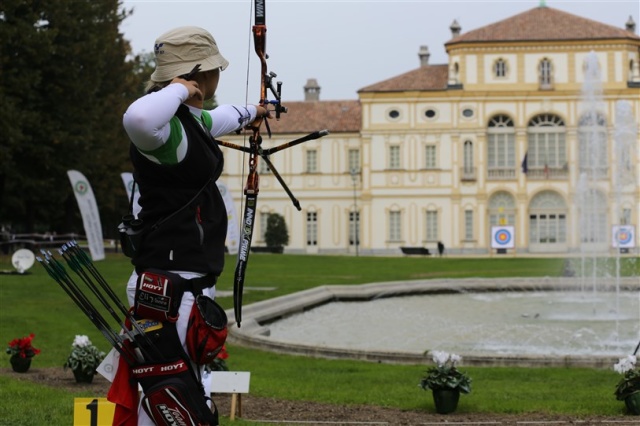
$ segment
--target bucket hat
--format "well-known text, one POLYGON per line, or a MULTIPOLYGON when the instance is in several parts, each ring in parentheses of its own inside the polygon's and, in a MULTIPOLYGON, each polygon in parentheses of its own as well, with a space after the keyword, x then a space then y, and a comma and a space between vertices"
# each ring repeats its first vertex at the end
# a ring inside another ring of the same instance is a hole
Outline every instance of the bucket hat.
POLYGON ((211 34, 203 28, 192 26, 186 26, 173 29, 163 34, 156 39, 154 49, 156 67, 150 78, 155 82, 162 82, 170 80, 180 75, 189 73, 196 64, 200 64, 200 71, 206 71, 216 69, 224 70, 230 63, 221 55, 215 40, 211 34))

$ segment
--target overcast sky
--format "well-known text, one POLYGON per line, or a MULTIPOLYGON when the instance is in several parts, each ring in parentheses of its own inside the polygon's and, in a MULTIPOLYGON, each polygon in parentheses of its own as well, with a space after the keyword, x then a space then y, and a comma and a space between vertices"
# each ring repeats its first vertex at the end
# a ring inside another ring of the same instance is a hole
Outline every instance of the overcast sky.
MULTIPOLYGON (((450 24, 456 19, 465 33, 540 6, 541 1, 515 0, 493 1, 469 0, 359 1, 266 0, 268 66, 283 83, 283 102, 304 100, 303 88, 308 78, 315 78, 321 87, 320 100, 356 99, 359 89, 419 67, 418 52, 421 45, 427 45, 431 53, 430 64, 448 63, 444 43, 451 39, 450 24)), ((252 0, 227 0, 175 1, 123 0, 124 8, 133 9, 133 14, 122 23, 121 30, 130 42, 134 53, 151 52, 157 36, 175 27, 189 25, 201 26, 212 33, 230 66, 223 72, 217 94, 218 103, 257 103, 259 79, 256 72, 260 67, 253 48, 251 30, 253 22, 252 0)), ((546 0, 546 6, 622 28, 630 17, 639 24, 640 4, 639 0, 562 1, 546 0)))

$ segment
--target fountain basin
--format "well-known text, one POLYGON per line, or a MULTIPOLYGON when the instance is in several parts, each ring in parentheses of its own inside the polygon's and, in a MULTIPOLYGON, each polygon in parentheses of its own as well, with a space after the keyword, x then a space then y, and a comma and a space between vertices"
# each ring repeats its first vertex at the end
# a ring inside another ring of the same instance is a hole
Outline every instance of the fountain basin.
POLYGON ((578 366, 609 368, 621 357, 633 352, 639 334, 640 320, 638 312, 640 280, 632 277, 621 279, 598 279, 598 292, 594 295, 589 291, 583 292, 584 284, 579 278, 527 278, 424 280, 352 285, 323 286, 243 307, 243 327, 230 326, 231 341, 248 346, 276 352, 330 358, 348 358, 381 362, 422 364, 431 358, 422 353, 427 349, 439 349, 463 355, 465 365, 578 366), (499 318, 491 312, 471 313, 469 303, 481 306, 488 301, 498 302, 493 308, 508 304, 516 306, 509 319, 499 318), (550 335, 560 343, 575 340, 579 345, 575 351, 536 349, 535 341, 550 335), (526 306, 532 298, 538 298, 541 292, 553 292, 554 305, 561 307, 559 312, 551 313, 526 306), (611 302, 596 304, 592 297, 611 296, 618 293, 630 312, 613 316, 611 302), (591 346, 591 328, 605 322, 612 325, 606 342, 591 346), (421 324, 443 333, 438 344, 434 338, 431 346, 420 334, 421 324), (580 294, 579 304, 586 308, 581 313, 563 313, 564 303, 580 294), (395 308, 373 308, 373 314, 351 302, 382 303, 398 303, 395 308), (544 328, 557 321, 573 322, 578 328, 568 332, 544 328), (491 316, 506 326, 516 328, 492 332, 491 316), (402 317, 408 303, 418 303, 418 309, 408 319, 402 317), (455 321, 462 318, 470 318, 474 326, 467 330, 455 321), (534 328, 534 335, 526 337, 517 334, 517 329, 534 328), (515 334, 517 344, 510 344, 499 337, 515 334), (447 335, 459 337, 463 344, 455 347, 453 337, 447 342, 447 335), (368 347, 352 343, 360 336, 368 347), (429 295, 426 302, 416 300, 416 295, 429 295), (307 323, 303 316, 318 315, 307 323), (335 323, 323 322, 338 316, 335 323), (294 326, 280 327, 292 320, 294 326), (460 297, 468 300, 441 300, 460 297), (341 310, 347 311, 344 315, 334 315, 341 310), (414 339, 413 346, 403 344, 414 339), (435 323, 427 324, 430 315, 435 323), (437 312, 438 305, 442 305, 441 312, 437 312), (584 318, 594 311, 593 317, 584 318))

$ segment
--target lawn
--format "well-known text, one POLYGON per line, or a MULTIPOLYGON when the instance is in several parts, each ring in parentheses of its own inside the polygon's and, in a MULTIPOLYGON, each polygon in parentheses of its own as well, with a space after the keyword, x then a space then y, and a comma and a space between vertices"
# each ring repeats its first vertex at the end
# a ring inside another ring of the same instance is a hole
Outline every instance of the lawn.
MULTIPOLYGON (((244 295, 247 304, 325 284, 357 284, 373 282, 436 278, 561 276, 565 262, 563 258, 448 258, 320 256, 252 254, 247 272, 247 286, 276 288, 270 292, 252 291, 244 295)), ((341 360, 326 360, 275 354, 231 346, 228 363, 233 370, 252 371, 251 391, 252 395, 297 400, 308 400, 337 404, 368 404, 405 409, 425 409, 425 393, 417 387, 425 365, 393 365, 341 360)), ((623 415, 623 404, 613 398, 613 390, 619 377, 612 370, 580 369, 472 368, 463 368, 473 379, 473 392, 465 397, 463 409, 467 412, 504 413, 548 412, 579 416, 592 415, 623 415)), ((34 345, 43 351, 32 361, 36 367, 63 367, 75 334, 85 334, 104 351, 110 349, 107 342, 37 262, 25 275, 0 275, 0 341, 6 342, 35 332, 34 345)), ((0 424, 10 425, 73 424, 73 397, 105 396, 55 391, 47 387, 0 376, 0 424)), ((124 298, 124 287, 132 268, 127 258, 110 253, 105 261, 96 262, 96 266, 117 294, 124 298)), ((217 286, 221 290, 232 290, 235 256, 228 256, 226 269, 217 286)), ((624 276, 640 276, 640 261, 636 258, 622 258, 621 269, 624 276)), ((11 269, 9 257, 0 257, 0 270, 11 269)), ((601 259, 603 268, 613 268, 615 264, 611 259, 601 259)), ((220 302, 226 309, 232 306, 231 298, 220 298, 220 302)), ((3 366, 9 367, 8 356, 3 366)))

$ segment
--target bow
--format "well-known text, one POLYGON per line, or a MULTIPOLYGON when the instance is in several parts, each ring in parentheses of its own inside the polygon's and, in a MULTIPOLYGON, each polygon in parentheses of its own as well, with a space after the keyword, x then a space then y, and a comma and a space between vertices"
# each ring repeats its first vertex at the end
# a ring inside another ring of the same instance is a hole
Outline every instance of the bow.
POLYGON ((269 111, 269 116, 256 119, 248 128, 251 133, 248 147, 238 145, 223 141, 218 141, 221 145, 248 153, 248 175, 244 190, 245 200, 237 262, 234 277, 234 310, 236 323, 239 328, 241 324, 242 299, 245 274, 248 262, 255 220, 259 185, 258 162, 261 157, 264 161, 290 198, 297 210, 301 210, 300 205, 268 157, 274 153, 307 141, 317 139, 330 133, 326 130, 316 131, 300 138, 269 149, 262 149, 261 125, 264 123, 268 136, 271 137, 271 131, 268 121, 270 116, 275 116, 276 121, 280 119, 282 114, 288 111, 281 103, 281 96, 282 82, 278 81, 274 87, 273 80, 278 75, 268 70, 266 48, 266 28, 265 0, 254 0, 255 21, 252 28, 254 43, 254 48, 261 65, 259 106, 263 107, 269 111), (269 93, 273 96, 273 100, 268 99, 269 93))

